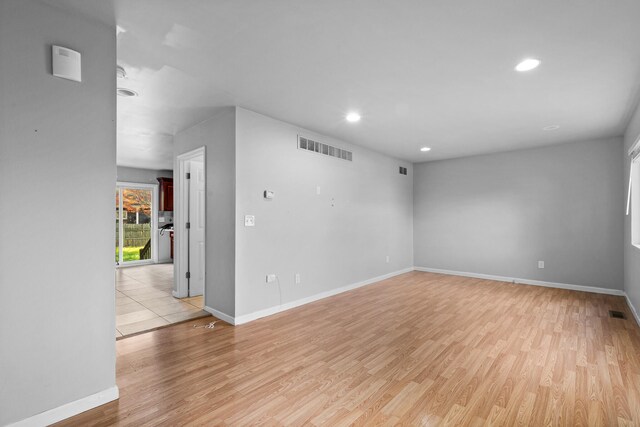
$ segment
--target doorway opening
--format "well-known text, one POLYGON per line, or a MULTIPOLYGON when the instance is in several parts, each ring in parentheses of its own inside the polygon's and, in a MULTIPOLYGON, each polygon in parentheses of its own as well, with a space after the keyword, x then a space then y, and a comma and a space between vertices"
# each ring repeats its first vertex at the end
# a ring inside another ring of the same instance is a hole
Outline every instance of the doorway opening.
POLYGON ((146 183, 123 180, 117 182, 115 195, 116 207, 115 259, 116 265, 116 339, 134 335, 191 319, 208 316, 202 309, 204 304, 203 297, 177 299, 172 293, 174 289, 173 240, 173 171, 158 171, 118 167, 118 175, 147 181, 146 183), (149 183, 157 180, 158 184, 149 183))
POLYGON ((156 229, 157 201, 157 186, 152 184, 125 183, 118 182, 116 188, 116 228, 115 259, 116 265, 137 265, 153 263, 157 261, 156 229))

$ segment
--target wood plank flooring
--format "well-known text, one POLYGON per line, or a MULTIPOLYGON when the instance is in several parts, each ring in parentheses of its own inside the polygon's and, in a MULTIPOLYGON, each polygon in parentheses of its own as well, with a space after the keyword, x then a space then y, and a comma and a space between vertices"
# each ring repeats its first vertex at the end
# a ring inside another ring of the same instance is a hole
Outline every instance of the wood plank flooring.
POLYGON ((194 328, 212 321, 206 318, 117 341, 117 380, 122 398, 58 424, 66 426, 144 425, 153 426, 197 425, 421 425, 482 426, 542 425, 593 426, 640 425, 640 331, 622 297, 611 296, 419 272, 413 272, 234 328, 219 321, 214 329, 194 328), (628 320, 609 318, 608 310, 625 311, 628 320))

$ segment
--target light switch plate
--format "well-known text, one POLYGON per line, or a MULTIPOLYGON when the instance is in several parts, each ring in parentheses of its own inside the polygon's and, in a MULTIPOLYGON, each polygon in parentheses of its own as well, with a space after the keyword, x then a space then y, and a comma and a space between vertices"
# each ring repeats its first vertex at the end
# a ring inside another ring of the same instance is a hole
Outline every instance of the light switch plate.
POLYGON ((245 226, 248 227, 254 227, 255 225, 255 216, 253 215, 245 215, 245 226))

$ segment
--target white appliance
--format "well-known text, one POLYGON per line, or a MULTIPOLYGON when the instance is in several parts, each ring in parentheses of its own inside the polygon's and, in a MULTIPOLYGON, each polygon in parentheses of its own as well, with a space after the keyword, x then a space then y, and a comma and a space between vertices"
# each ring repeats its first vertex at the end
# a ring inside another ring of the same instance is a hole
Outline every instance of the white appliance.
POLYGON ((158 235, 157 241, 158 243, 158 262, 160 263, 173 262, 171 255, 171 250, 170 231, 165 229, 164 233, 161 233, 161 229, 157 231, 158 235))

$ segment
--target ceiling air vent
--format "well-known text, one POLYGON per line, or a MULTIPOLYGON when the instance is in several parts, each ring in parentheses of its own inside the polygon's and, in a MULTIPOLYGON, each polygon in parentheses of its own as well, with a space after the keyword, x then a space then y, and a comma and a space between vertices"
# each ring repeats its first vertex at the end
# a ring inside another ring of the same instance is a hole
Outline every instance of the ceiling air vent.
POLYGON ((408 174, 407 169, 408 168, 404 167, 400 166, 399 169, 399 173, 402 175, 406 175, 408 174))
POLYGON ((338 158, 349 161, 352 161, 352 152, 332 146, 322 143, 300 136, 298 136, 298 147, 299 149, 313 152, 329 156, 338 158))

